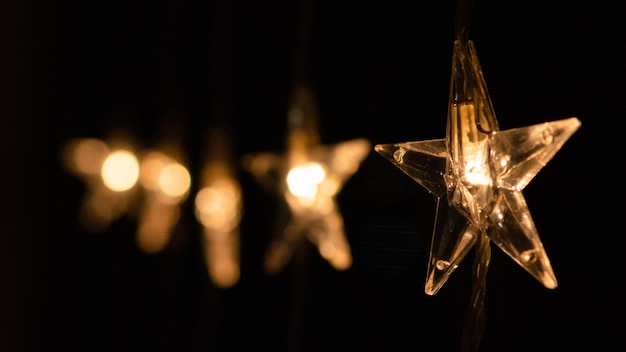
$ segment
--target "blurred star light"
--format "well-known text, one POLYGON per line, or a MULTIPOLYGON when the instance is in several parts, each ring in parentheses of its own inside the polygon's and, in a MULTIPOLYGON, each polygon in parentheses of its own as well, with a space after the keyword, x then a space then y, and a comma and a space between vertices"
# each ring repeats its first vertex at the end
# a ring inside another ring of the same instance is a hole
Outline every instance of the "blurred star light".
POLYGON ((63 146, 61 157, 65 168, 83 181, 86 186, 86 191, 79 210, 79 221, 82 228, 91 233, 98 233, 107 228, 109 224, 127 212, 136 199, 136 186, 140 172, 139 162, 136 155, 127 146, 123 148, 113 148, 103 141, 95 138, 77 138, 69 141, 63 146))
POLYGON ((138 224, 136 234, 137 245, 144 253, 155 253, 161 251, 170 240, 172 230, 180 216, 180 204, 187 198, 191 184, 191 177, 186 167, 160 150, 146 150, 140 153, 134 153, 128 148, 112 148, 104 141, 94 138, 72 139, 65 144, 62 153, 62 159, 66 168, 85 182, 87 189, 79 213, 79 221, 85 230, 94 233, 101 233, 115 220, 127 213, 138 214, 138 224))
POLYGON ((288 208, 288 222, 270 246, 265 256, 265 270, 270 273, 277 273, 291 258, 304 238, 317 246, 321 256, 327 260, 335 269, 344 270, 352 265, 352 257, 349 245, 344 232, 343 218, 339 211, 336 196, 347 179, 357 171, 360 164, 370 151, 371 145, 367 140, 359 138, 331 145, 323 145, 319 143, 316 125, 317 119, 312 93, 309 87, 303 84, 296 87, 288 118, 287 152, 283 153, 262 153, 247 155, 244 159, 244 167, 262 184, 281 196, 288 208))
POLYGON ((180 217, 180 206, 187 198, 191 184, 191 177, 186 167, 169 155, 159 150, 146 150, 142 157, 140 180, 144 193, 143 201, 140 208, 136 238, 138 247, 145 253, 157 253, 164 249, 171 240, 172 232, 180 217))

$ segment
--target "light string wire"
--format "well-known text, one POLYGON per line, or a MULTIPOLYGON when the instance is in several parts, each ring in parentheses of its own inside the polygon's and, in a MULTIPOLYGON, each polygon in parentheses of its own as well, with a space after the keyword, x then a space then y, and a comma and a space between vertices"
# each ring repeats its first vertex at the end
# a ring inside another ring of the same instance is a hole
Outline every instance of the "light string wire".
MULTIPOLYGON (((315 0, 299 0, 297 4, 295 45, 292 59, 291 84, 288 105, 291 110, 298 99, 298 91, 304 87, 308 87, 311 82, 312 41, 314 20, 315 0)), ((307 294, 309 285, 307 273, 310 267, 309 246, 299 246, 294 254, 294 262, 291 274, 291 280, 287 338, 287 344, 286 348, 288 352, 297 352, 304 348, 302 344, 304 333, 307 312, 306 307, 307 294)), ((308 131, 307 136, 309 140, 317 140, 317 136, 311 136, 313 130, 317 130, 317 121, 309 118, 305 119, 296 119, 288 118, 287 136, 295 129, 304 131, 308 131)))
POLYGON ((484 231, 481 231, 475 246, 475 257, 472 275, 473 283, 470 300, 466 314, 461 343, 463 352, 478 351, 484 334, 486 322, 485 304, 486 284, 487 273, 491 255, 490 240, 484 231))
MULTIPOLYGON (((462 333, 461 348, 462 352, 469 352, 478 351, 484 334, 486 322, 485 301, 487 274, 491 256, 490 240, 484 231, 480 231, 475 248, 475 256, 472 274, 473 284, 462 333)), ((455 39, 464 44, 469 43, 469 27, 473 5, 473 0, 458 0, 455 19, 455 39)))

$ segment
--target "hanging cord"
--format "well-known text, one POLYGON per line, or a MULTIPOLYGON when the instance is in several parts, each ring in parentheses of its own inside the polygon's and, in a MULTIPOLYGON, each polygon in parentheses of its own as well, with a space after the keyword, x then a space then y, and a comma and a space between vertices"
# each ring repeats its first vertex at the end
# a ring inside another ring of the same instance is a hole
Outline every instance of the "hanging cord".
MULTIPOLYGON (((480 346, 485 329, 486 322, 485 305, 486 281, 488 268, 491 256, 490 240, 484 231, 481 231, 475 247, 475 256, 474 265, 472 273, 473 285, 462 334, 461 349, 464 352, 473 352, 478 351, 480 346)), ((473 0, 459 0, 457 6, 455 21, 455 39, 464 44, 469 43, 469 26, 473 4, 473 0)), ((480 121, 477 121, 478 128, 481 129, 480 121)))
POLYGON ((473 7, 473 0, 459 0, 457 4, 456 14, 455 21, 455 39, 465 43, 469 40, 469 27, 472 9, 473 7))
POLYGON ((292 78, 294 85, 305 82, 306 84, 311 78, 311 73, 312 41, 314 21, 315 4, 315 0, 300 0, 298 3, 298 9, 296 35, 296 39, 294 51, 292 71, 292 78))
MULTIPOLYGON (((472 10, 473 8, 473 0, 459 0, 456 11, 455 20, 455 41, 458 41, 464 45, 469 45, 469 30, 472 10)), ((479 131, 483 133, 488 134, 494 131, 493 126, 489 126, 489 122, 482 124, 479 114, 475 114, 475 120, 476 126, 479 131)))
POLYGON ((486 322, 485 306, 484 304, 486 289, 486 278, 491 255, 490 240, 484 231, 480 233, 475 249, 475 256, 473 274, 473 284, 470 301, 466 315, 462 338, 462 352, 468 352, 478 351, 484 333, 486 322))

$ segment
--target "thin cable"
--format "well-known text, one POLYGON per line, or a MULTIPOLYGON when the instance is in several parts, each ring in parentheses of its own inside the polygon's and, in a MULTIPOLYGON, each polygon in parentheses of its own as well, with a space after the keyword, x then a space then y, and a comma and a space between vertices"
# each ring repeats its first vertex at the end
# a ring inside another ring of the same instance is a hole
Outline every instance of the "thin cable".
POLYGON ((483 231, 479 236, 475 249, 475 258, 473 272, 473 286, 462 337, 462 352, 469 352, 478 351, 480 346, 485 329, 486 321, 485 307, 484 303, 485 299, 487 273, 491 255, 490 240, 483 231))
POLYGON ((471 14, 473 6, 473 0, 459 0, 457 4, 456 14, 455 21, 455 39, 465 43, 469 40, 469 26, 471 18, 471 14))
MULTIPOLYGON (((473 352, 478 351, 484 334, 486 322, 485 305, 486 283, 488 269, 491 256, 490 239, 483 230, 479 235, 475 248, 475 257, 472 275, 473 285, 463 330, 461 345, 462 352, 473 352)), ((467 44, 472 52, 469 37, 469 28, 473 4, 473 0, 459 0, 457 6, 455 21, 455 39, 462 44, 467 44)), ((476 125, 479 130, 484 133, 488 133, 492 132, 484 129, 478 116, 476 118, 476 125)))

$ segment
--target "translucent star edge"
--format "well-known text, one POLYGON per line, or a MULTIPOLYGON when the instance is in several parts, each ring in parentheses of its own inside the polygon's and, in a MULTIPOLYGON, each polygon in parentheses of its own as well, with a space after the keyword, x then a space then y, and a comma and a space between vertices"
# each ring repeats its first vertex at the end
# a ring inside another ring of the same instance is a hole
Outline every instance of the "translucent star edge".
POLYGON ((379 144, 374 147, 376 151, 433 194, 437 200, 437 212, 432 238, 425 291, 429 295, 435 295, 445 283, 475 243, 480 233, 484 233, 509 256, 546 287, 552 289, 557 287, 557 281, 521 191, 558 151, 581 124, 577 118, 571 118, 503 131, 499 129, 474 47, 471 41, 464 42, 456 41, 454 45, 447 130, 445 139, 389 144, 379 144))

